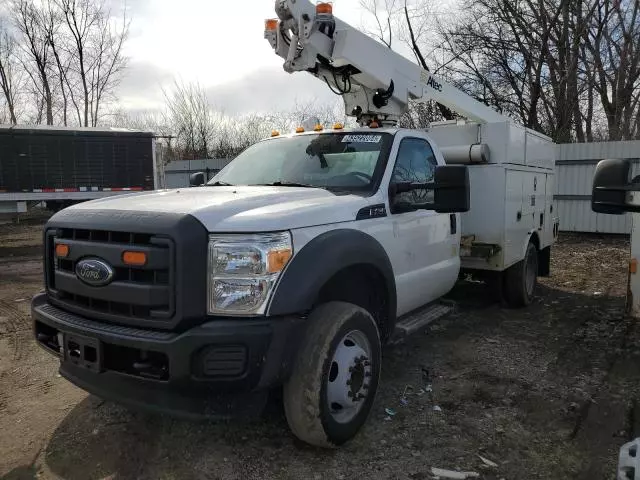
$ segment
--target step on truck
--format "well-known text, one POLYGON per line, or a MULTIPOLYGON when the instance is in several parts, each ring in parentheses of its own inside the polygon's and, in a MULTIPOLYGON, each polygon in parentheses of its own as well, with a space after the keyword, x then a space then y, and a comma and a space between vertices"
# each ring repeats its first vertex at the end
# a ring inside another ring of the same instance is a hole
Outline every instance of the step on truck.
POLYGON ((464 271, 491 278, 509 305, 522 308, 531 302, 538 276, 549 274, 550 250, 559 229, 553 202, 554 146, 548 138, 516 124, 334 17, 331 4, 294 0, 276 1, 277 18, 265 22, 265 37, 283 60, 285 71, 311 73, 343 97, 346 113, 356 118, 358 128, 314 126, 272 136, 249 147, 205 185, 204 174, 193 174, 193 188, 139 193, 78 204, 55 214, 44 228, 45 291, 32 300, 35 341, 60 359, 60 373, 72 383, 98 396, 135 407, 188 416, 222 418, 259 412, 270 392, 281 389, 286 417, 293 433, 307 443, 322 446, 340 445, 352 438, 367 420, 379 385, 382 346, 391 339, 412 334, 451 308, 441 301, 464 271), (425 131, 397 128, 409 101, 438 101, 460 114, 460 120, 435 124, 425 131))

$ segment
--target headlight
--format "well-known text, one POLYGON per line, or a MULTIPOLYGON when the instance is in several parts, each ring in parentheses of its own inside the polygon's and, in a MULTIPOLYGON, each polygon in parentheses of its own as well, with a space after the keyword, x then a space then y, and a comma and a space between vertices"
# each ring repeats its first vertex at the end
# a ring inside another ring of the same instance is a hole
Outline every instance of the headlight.
POLYGON ((208 261, 208 313, 213 314, 263 314, 268 299, 280 274, 292 256, 291 235, 287 232, 280 233, 247 235, 213 235, 209 236, 208 261))

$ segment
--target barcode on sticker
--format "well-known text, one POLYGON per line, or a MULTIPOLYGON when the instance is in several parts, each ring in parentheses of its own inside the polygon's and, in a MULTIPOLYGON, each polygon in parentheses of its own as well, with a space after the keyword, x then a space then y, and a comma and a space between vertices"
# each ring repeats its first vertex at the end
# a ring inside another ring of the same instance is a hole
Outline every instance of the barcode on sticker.
POLYGON ((381 135, 345 135, 342 140, 342 143, 379 143, 383 137, 381 135))

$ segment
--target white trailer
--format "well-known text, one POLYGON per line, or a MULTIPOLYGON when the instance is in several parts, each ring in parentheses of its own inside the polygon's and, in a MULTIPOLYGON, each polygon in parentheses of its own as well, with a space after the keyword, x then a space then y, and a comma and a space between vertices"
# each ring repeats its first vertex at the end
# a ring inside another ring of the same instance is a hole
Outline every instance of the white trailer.
POLYGON ((0 126, 0 214, 25 213, 31 205, 45 202, 48 208, 58 210, 74 203, 131 192, 155 189, 158 184, 158 169, 156 163, 154 133, 116 128, 76 128, 52 126, 0 126))

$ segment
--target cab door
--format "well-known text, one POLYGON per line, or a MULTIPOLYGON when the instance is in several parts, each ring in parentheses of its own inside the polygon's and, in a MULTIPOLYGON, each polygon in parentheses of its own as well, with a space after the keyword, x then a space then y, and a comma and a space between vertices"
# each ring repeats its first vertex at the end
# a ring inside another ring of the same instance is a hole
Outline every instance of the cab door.
MULTIPOLYGON (((458 250, 460 230, 459 215, 441 214, 423 208, 424 203, 433 202, 433 190, 415 190, 410 192, 402 193, 389 198, 390 218, 393 226, 392 245, 386 246, 395 274, 399 316, 435 300, 448 292, 457 280, 460 264, 458 250)), ((389 184, 399 182, 424 183, 432 181, 438 161, 430 142, 425 138, 407 136, 399 139, 396 158, 389 184)))

